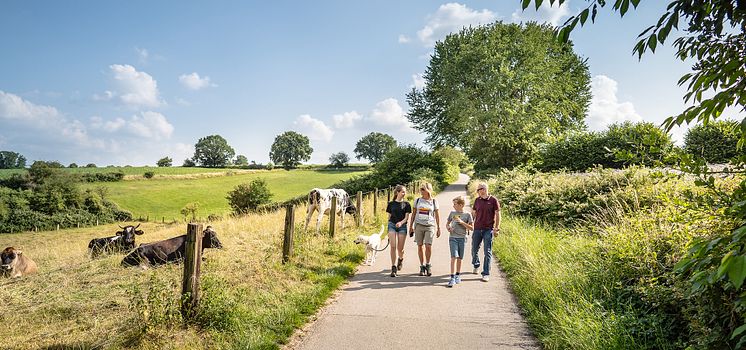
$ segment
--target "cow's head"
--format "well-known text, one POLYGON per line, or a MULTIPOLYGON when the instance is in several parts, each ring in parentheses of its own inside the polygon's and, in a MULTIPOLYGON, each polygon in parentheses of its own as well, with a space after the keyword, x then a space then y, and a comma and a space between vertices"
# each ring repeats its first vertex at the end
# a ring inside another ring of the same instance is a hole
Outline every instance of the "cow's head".
POLYGON ((17 249, 13 247, 8 247, 0 253, 0 270, 4 273, 8 272, 13 269, 18 260, 18 257, 22 256, 22 251, 17 249))
POLYGON ((357 211, 357 210, 355 206, 356 205, 350 204, 345 208, 345 212, 348 214, 356 215, 357 211))
POLYGON ((145 232, 136 229, 141 225, 139 223, 136 227, 131 225, 123 227, 119 226, 122 228, 122 231, 117 232, 116 235, 121 236, 125 244, 129 245, 134 247, 135 241, 135 235, 141 235, 145 232))
POLYGON ((223 248, 222 244, 218 238, 216 233, 211 226, 207 226, 207 227, 203 232, 202 247, 205 248, 219 248, 219 249, 223 248))

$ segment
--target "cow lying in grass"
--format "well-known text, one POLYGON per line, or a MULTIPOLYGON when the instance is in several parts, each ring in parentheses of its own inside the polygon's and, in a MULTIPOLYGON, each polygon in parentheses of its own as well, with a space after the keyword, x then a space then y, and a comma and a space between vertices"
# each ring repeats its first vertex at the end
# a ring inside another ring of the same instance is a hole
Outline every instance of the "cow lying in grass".
POLYGON ((136 229, 141 225, 139 224, 136 226, 128 225, 130 226, 120 227, 123 231, 119 231, 113 236, 102 238, 95 238, 90 241, 88 247, 89 253, 93 259, 100 255, 105 253, 120 252, 126 252, 135 248, 135 235, 141 235, 145 232, 136 229))
MULTIPOLYGON (((186 235, 183 235, 161 241, 154 242, 141 245, 123 259, 121 263, 122 266, 136 266, 146 264, 153 266, 161 265, 170 262, 177 262, 184 259, 186 248, 186 235)), ((210 225, 203 231, 202 246, 202 251, 206 248, 222 248, 222 244, 210 225)))
POLYGON ((32 274, 37 272, 37 265, 33 260, 23 254, 22 251, 13 247, 8 247, 0 253, 0 268, 3 276, 15 278, 25 275, 32 274))

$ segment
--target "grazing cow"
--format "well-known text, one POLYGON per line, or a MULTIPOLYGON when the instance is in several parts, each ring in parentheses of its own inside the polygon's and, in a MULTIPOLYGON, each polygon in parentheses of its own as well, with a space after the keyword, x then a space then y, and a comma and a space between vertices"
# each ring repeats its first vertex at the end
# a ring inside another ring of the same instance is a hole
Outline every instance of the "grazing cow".
MULTIPOLYGON (((125 257, 120 264, 123 266, 137 266, 146 263, 155 266, 171 262, 183 260, 186 249, 186 234, 176 237, 161 241, 143 244, 125 257)), ((223 248, 222 244, 219 240, 216 233, 210 225, 203 231, 202 246, 202 251, 206 248, 223 248)))
POLYGON ((24 275, 32 274, 37 272, 37 265, 33 260, 23 254, 22 251, 13 247, 8 247, 0 253, 0 258, 2 274, 4 276, 15 278, 24 275))
POLYGON ((343 189, 321 189, 315 188, 309 192, 308 199, 308 204, 307 215, 305 223, 305 228, 306 230, 313 214, 317 209, 319 212, 316 225, 316 233, 319 232, 322 220, 324 215, 329 213, 332 201, 335 197, 337 200, 337 212, 336 214, 341 216, 342 228, 344 228, 344 219, 345 213, 355 215, 357 210, 351 202, 348 194, 343 189))
POLYGON ((139 223, 136 227, 131 225, 123 227, 119 226, 122 230, 117 232, 115 236, 103 238, 95 238, 90 241, 88 247, 90 255, 94 258, 104 253, 113 252, 126 252, 135 248, 135 235, 141 235, 145 232, 136 229, 141 225, 139 223))

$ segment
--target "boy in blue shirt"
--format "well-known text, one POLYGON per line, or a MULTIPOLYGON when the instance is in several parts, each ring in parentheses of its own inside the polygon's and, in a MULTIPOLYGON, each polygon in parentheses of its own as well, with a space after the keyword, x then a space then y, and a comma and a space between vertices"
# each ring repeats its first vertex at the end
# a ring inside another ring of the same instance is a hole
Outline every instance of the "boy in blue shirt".
POLYGON ((460 283, 461 279, 460 274, 462 259, 463 259, 466 236, 469 230, 473 230, 473 218, 471 213, 465 213, 463 210, 465 203, 463 196, 459 196, 453 199, 453 203, 454 211, 450 212, 447 222, 447 228, 450 234, 449 243, 451 258, 450 268, 451 276, 447 287, 452 287, 456 284, 460 283), (455 275, 454 273, 455 266, 455 275))

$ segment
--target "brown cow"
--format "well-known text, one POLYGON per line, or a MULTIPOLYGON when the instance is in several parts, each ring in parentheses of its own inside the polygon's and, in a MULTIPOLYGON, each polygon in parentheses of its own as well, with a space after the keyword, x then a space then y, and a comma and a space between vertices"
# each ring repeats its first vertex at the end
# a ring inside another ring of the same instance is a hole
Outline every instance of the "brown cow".
POLYGON ((11 277, 15 278, 24 275, 32 274, 37 272, 37 264, 27 256, 23 255, 22 251, 12 247, 7 247, 0 255, 0 261, 1 263, 0 267, 3 276, 11 277))

